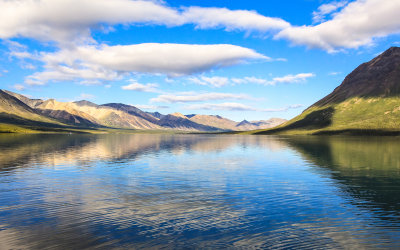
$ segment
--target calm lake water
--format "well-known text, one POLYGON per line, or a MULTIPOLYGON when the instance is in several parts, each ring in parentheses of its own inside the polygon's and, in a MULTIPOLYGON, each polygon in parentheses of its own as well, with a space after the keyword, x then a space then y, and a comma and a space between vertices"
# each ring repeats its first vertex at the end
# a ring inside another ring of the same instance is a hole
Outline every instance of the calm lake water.
POLYGON ((284 248, 341 249, 400 248, 400 138, 384 137, 379 138, 339 137, 286 137, 219 135, 0 135, 0 249, 21 248, 39 249, 116 248, 263 248, 280 249, 284 248))

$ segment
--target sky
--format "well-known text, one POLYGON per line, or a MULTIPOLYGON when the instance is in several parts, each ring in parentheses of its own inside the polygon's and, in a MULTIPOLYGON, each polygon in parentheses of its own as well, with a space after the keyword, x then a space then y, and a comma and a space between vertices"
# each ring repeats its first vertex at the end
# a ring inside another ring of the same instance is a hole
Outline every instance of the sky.
POLYGON ((0 0, 0 88, 20 93, 32 98, 48 99, 53 98, 60 101, 88 100, 98 104, 113 103, 123 103, 133 105, 148 112, 219 115, 238 121, 245 120, 263 120, 275 117, 290 119, 329 93, 342 82, 346 75, 362 63, 370 60, 392 46, 400 46, 400 0, 346 0, 342 1, 304 0, 257 0, 237 1, 233 0, 201 1, 155 0, 151 1, 119 0, 0 0))

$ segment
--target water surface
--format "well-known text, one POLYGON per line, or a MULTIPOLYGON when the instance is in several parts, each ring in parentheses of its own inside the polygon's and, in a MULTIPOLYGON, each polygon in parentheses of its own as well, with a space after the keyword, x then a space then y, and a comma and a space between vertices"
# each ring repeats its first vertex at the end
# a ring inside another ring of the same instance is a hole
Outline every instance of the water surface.
POLYGON ((397 137, 287 137, 220 135, 0 135, 0 249, 93 248, 253 248, 367 249, 372 248, 400 248, 400 143, 397 137))

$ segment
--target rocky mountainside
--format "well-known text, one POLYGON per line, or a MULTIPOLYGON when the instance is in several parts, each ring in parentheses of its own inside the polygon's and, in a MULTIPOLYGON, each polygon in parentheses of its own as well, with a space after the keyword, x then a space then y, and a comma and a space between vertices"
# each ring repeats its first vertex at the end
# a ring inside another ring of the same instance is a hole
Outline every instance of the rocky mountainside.
POLYGON ((290 134, 337 134, 341 133, 352 134, 400 134, 400 47, 392 47, 370 61, 362 64, 349 74, 340 85, 331 93, 306 109, 303 113, 278 127, 273 129, 254 132, 261 134, 283 133, 290 134))
POLYGON ((159 120, 158 124, 163 127, 165 128, 169 128, 179 130, 200 131, 213 131, 224 130, 224 129, 217 127, 210 126, 197 123, 192 121, 187 117, 179 113, 172 113, 174 114, 169 114, 164 116, 159 120))
POLYGON ((110 107, 127 113, 131 115, 140 117, 146 120, 155 124, 158 122, 159 118, 157 118, 133 106, 120 103, 110 103, 106 104, 100 105, 106 107, 110 107))
POLYGON ((227 130, 235 130, 235 128, 237 124, 237 122, 231 120, 217 115, 207 115, 194 114, 190 115, 187 115, 187 118, 196 123, 212 127, 216 127, 227 130))
POLYGON ((243 131, 259 129, 265 129, 274 127, 279 125, 287 121, 287 120, 279 118, 272 118, 268 120, 250 121, 244 120, 240 122, 236 122, 218 115, 196 115, 185 115, 192 121, 201 124, 213 127, 217 127, 222 129, 236 131, 243 131))
POLYGON ((4 121, 6 119, 10 121, 15 119, 21 121, 25 120, 29 120, 41 122, 53 123, 57 123, 57 121, 50 118, 46 116, 43 116, 40 112, 29 106, 22 101, 17 98, 13 95, 10 95, 9 92, 4 91, 0 90, 0 107, 1 121, 4 121))
MULTIPOLYGON (((37 99, 31 99, 25 96, 9 91, 0 91, 0 112, 1 116, 0 123, 7 121, 12 124, 15 117, 27 120, 57 124, 61 126, 74 126, 82 128, 115 128, 134 129, 157 130, 207 131, 220 131, 243 130, 262 128, 267 125, 276 124, 273 119, 270 121, 256 121, 242 126, 243 122, 239 123, 233 121, 219 116, 203 115, 185 115, 178 113, 164 115, 157 112, 151 113, 143 111, 133 106, 120 103, 111 103, 100 105, 84 100, 73 102, 62 102, 52 99, 45 100, 37 99)), ((17 119, 19 124, 23 124, 23 121, 17 119)))
MULTIPOLYGON (((143 129, 160 129, 159 126, 130 111, 128 107, 120 106, 116 106, 98 105, 88 101, 70 102, 60 102, 50 99, 35 107, 43 113, 50 110, 58 110, 65 111, 75 116, 79 116, 95 125, 100 126, 118 128, 143 129)), ((62 119, 62 117, 54 117, 52 118, 62 119)), ((133 109, 137 108, 126 105, 133 109)), ((73 123, 74 126, 79 124, 73 123)))
POLYGON ((3 90, 3 91, 12 96, 13 96, 24 103, 25 104, 32 108, 33 108, 41 103, 43 103, 43 100, 39 99, 31 99, 22 95, 9 91, 5 90, 3 90))
POLYGON ((371 97, 381 97, 400 96, 400 47, 392 47, 370 61, 362 64, 349 74, 339 86, 330 94, 314 104, 312 106, 322 106, 333 103, 339 103, 344 101, 353 97, 362 97, 366 98, 371 97))

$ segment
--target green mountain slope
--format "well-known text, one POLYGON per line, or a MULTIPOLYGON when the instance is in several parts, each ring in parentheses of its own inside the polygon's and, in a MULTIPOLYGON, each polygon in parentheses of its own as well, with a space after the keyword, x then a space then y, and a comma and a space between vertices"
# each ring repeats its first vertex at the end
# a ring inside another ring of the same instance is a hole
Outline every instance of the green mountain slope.
POLYGON ((333 92, 308 108, 300 115, 281 125, 272 129, 252 131, 253 134, 336 134, 344 133, 351 134, 400 134, 400 47, 392 47, 380 55, 370 61, 359 66, 345 78, 341 85, 336 88, 333 92))
POLYGON ((3 123, 10 123, 23 124, 29 121, 30 124, 37 123, 44 123, 49 125, 51 124, 55 126, 60 125, 66 125, 58 121, 50 118, 41 114, 41 113, 27 105, 15 97, 11 95, 4 91, 0 90, 0 114, 1 118, 0 121, 3 123))
POLYGON ((42 114, 37 110, 29 106, 20 100, 14 95, 12 95, 5 91, 0 90, 0 132, 36 132, 40 131, 57 132, 67 132, 73 131, 77 132, 74 127, 65 124, 59 121, 46 116, 42 114))

